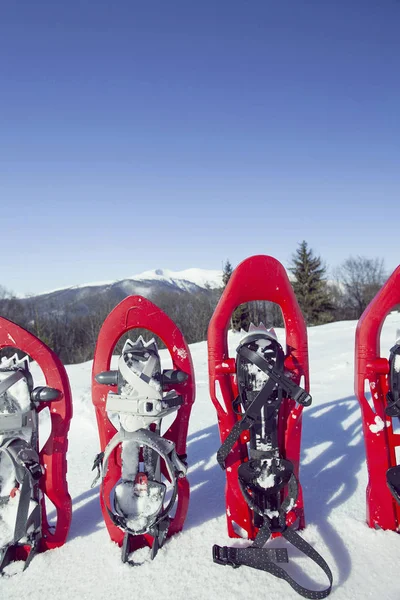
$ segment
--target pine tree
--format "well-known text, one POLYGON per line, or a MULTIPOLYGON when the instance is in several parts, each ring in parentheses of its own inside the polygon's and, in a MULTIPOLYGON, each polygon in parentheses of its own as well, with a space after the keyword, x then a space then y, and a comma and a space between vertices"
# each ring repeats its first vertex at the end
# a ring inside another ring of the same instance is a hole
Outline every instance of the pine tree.
POLYGON ((251 319, 249 309, 249 303, 244 303, 246 304, 242 304, 236 308, 232 315, 231 320, 232 329, 235 331, 242 331, 240 330, 248 331, 251 323, 251 319))
MULTIPOLYGON (((239 331, 242 329, 248 331, 251 322, 249 308, 249 304, 242 304, 234 310, 231 319, 231 326, 234 331, 239 331)), ((223 274, 222 278, 223 282, 225 288, 233 272, 232 266, 229 260, 227 260, 224 265, 223 270, 223 274)))
POLYGON ((312 249, 308 248, 308 242, 304 241, 300 243, 295 255, 292 258, 292 265, 289 269, 295 277, 295 281, 292 284, 301 309, 308 325, 315 325, 325 323, 332 320, 332 302, 326 280, 326 269, 320 257, 314 255, 312 249))
POLYGON ((229 260, 227 260, 224 265, 223 268, 223 272, 222 279, 224 288, 225 288, 233 272, 233 269, 231 264, 229 260))

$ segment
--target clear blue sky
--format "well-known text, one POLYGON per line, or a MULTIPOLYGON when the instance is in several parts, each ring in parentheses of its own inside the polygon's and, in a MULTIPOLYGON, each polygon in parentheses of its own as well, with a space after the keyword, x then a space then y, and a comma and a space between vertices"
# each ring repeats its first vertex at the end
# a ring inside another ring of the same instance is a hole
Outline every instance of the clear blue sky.
POLYGON ((383 257, 388 270, 400 264, 400 3, 396 0, 205 0, 87 1, 22 0, 2 4, 0 16, 0 178, 1 284, 18 293, 38 292, 67 285, 126 277, 147 269, 219 268, 227 257, 234 265, 253 253, 270 253, 287 265, 298 243, 304 238, 332 269, 351 254, 383 257))

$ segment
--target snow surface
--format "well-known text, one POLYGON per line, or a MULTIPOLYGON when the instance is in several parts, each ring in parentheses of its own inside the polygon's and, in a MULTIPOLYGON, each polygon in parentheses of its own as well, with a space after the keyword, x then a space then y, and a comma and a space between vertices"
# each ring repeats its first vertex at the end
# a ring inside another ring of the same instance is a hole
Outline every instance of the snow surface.
MULTIPOLYGON (((241 600, 248 598, 275 600, 300 599, 287 583, 264 572, 245 567, 234 569, 213 564, 211 554, 212 545, 247 545, 246 541, 229 539, 226 532, 224 489, 225 476, 216 461, 219 438, 215 412, 209 397, 206 342, 191 345, 196 374, 197 398, 193 409, 188 438, 189 478, 191 486, 191 497, 188 515, 183 532, 171 538, 159 552, 154 562, 149 561, 147 550, 141 552, 142 565, 134 568, 121 563, 119 548, 111 542, 104 525, 99 505, 98 488, 90 489, 93 459, 99 447, 95 418, 90 395, 91 362, 67 367, 74 397, 74 413, 69 440, 68 469, 69 488, 73 499, 73 520, 67 543, 61 548, 38 555, 24 573, 0 580, 0 597, 10 600, 68 600, 75 598, 82 600, 138 597, 142 600, 170 599, 179 600, 241 600)), ((303 420, 302 459, 300 475, 304 494, 307 526, 301 535, 326 559, 334 574, 334 586, 331 597, 337 600, 400 600, 400 582, 398 576, 400 537, 397 533, 371 530, 365 523, 365 494, 367 478, 360 412, 353 390, 353 376, 355 322, 339 322, 309 329, 312 406, 304 409, 303 420)), ((303 559, 289 545, 290 570, 301 583, 314 589, 325 587, 325 575, 308 559, 303 559)), ((382 332, 384 355, 388 356, 400 323, 400 314, 394 313, 388 317, 382 332)), ((231 357, 238 343, 238 337, 230 334, 231 357)), ((282 539, 271 542, 273 546, 283 546, 282 539)), ((277 330, 278 337, 282 341, 283 330, 277 330)))

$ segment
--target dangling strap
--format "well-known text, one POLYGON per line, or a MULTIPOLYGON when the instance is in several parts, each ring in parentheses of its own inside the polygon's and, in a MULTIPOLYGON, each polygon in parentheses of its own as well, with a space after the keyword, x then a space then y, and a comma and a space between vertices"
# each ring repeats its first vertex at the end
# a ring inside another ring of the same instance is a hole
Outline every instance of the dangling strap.
MULTIPOLYGON (((287 484, 288 488, 288 493, 279 510, 276 515, 269 517, 264 512, 256 503, 252 496, 247 492, 245 483, 239 475, 240 487, 246 501, 252 510, 262 517, 263 523, 258 532, 253 544, 247 548, 225 547, 214 545, 213 550, 213 559, 215 563, 237 567, 243 565, 268 572, 277 577, 285 580, 303 597, 311 599, 321 599, 328 596, 332 588, 333 578, 331 571, 323 557, 317 552, 294 531, 286 525, 286 514, 295 503, 298 495, 298 485, 297 480, 293 473, 293 465, 288 461, 281 459, 282 473, 290 464, 290 478, 284 473, 279 484, 265 489, 264 493, 266 497, 276 497, 282 487, 287 484), (267 549, 263 547, 269 540, 272 532, 281 534, 285 539, 311 559, 323 570, 329 581, 329 586, 321 591, 313 591, 302 586, 293 579, 283 568, 279 567, 276 563, 289 563, 287 548, 267 549)), ((249 463, 243 463, 243 467, 249 463)))
POLYGON ((317 552, 294 531, 288 528, 281 531, 281 535, 289 542, 318 565, 326 575, 330 584, 326 589, 319 591, 314 591, 304 587, 298 583, 281 567, 277 563, 288 563, 288 557, 286 548, 276 549, 266 549, 259 546, 265 543, 271 537, 271 531, 266 523, 260 530, 253 545, 246 548, 239 548, 214 545, 213 550, 213 558, 214 562, 224 565, 229 565, 236 568, 242 565, 248 566, 259 570, 263 570, 275 576, 288 582, 295 591, 305 598, 319 600, 327 597, 331 592, 333 581, 332 573, 328 565, 321 555, 317 552))

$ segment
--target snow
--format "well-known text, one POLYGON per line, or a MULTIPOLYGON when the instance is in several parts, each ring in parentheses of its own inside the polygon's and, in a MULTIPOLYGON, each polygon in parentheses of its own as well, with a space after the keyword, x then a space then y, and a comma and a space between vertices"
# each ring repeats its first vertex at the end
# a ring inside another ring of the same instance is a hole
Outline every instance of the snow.
POLYGON ((272 463, 272 459, 267 459, 262 462, 263 467, 258 479, 257 477, 257 482, 259 486, 265 489, 273 487, 275 484, 275 475, 272 473, 270 473, 268 467, 270 467, 272 463))
POLYGON ((178 348, 178 347, 174 345, 173 348, 173 352, 174 352, 183 360, 187 358, 187 353, 185 349, 183 348, 178 348))
MULTIPOLYGON (((187 447, 191 493, 188 516, 183 531, 166 542, 152 563, 144 550, 142 566, 132 567, 121 563, 119 548, 110 541, 100 510, 98 488, 90 490, 92 461, 99 448, 96 422, 90 396, 90 379, 92 362, 68 367, 74 399, 74 415, 69 438, 68 471, 69 488, 73 499, 73 521, 67 542, 63 547, 37 555, 24 573, 0 580, 0 597, 15 600, 26 597, 35 600, 67 600, 71 598, 108 600, 140 594, 141 600, 173 599, 178 600, 240 600, 257 597, 272 600, 288 600, 301 598, 286 583, 264 572, 245 567, 234 569, 213 564, 211 552, 212 544, 246 546, 249 542, 227 537, 224 500, 225 475, 216 462, 219 439, 215 410, 209 399, 206 342, 191 345, 197 384, 197 395, 190 424, 187 447)), ((314 403, 303 411, 302 461, 300 473, 305 503, 307 527, 301 534, 328 562, 334 574, 334 587, 331 597, 337 600, 395 600, 400 597, 400 584, 397 573, 400 539, 398 533, 371 530, 365 523, 367 474, 359 406, 354 396, 353 385, 355 322, 340 322, 309 329, 311 388, 314 403)), ((326 584, 322 571, 308 559, 304 559, 289 545, 290 571, 303 585, 321 590, 326 584)), ((400 322, 400 314, 394 313, 388 317, 382 332, 382 354, 388 357, 400 322)), ((230 356, 235 356, 238 336, 229 334, 230 356)), ((269 543, 269 547, 281 547, 286 544, 279 538, 269 543)), ((278 340, 283 341, 283 330, 277 329, 278 340)))
POLYGON ((385 424, 383 420, 378 416, 376 416, 374 420, 375 422, 375 424, 373 424, 369 425, 369 428, 372 433, 378 433, 384 429, 385 428, 385 424))
POLYGON ((161 485, 154 486, 137 484, 125 481, 116 486, 115 493, 119 510, 123 516, 127 517, 127 523, 130 530, 138 532, 146 528, 152 521, 151 517, 155 515, 161 509, 164 496, 164 492, 165 488, 161 485))

